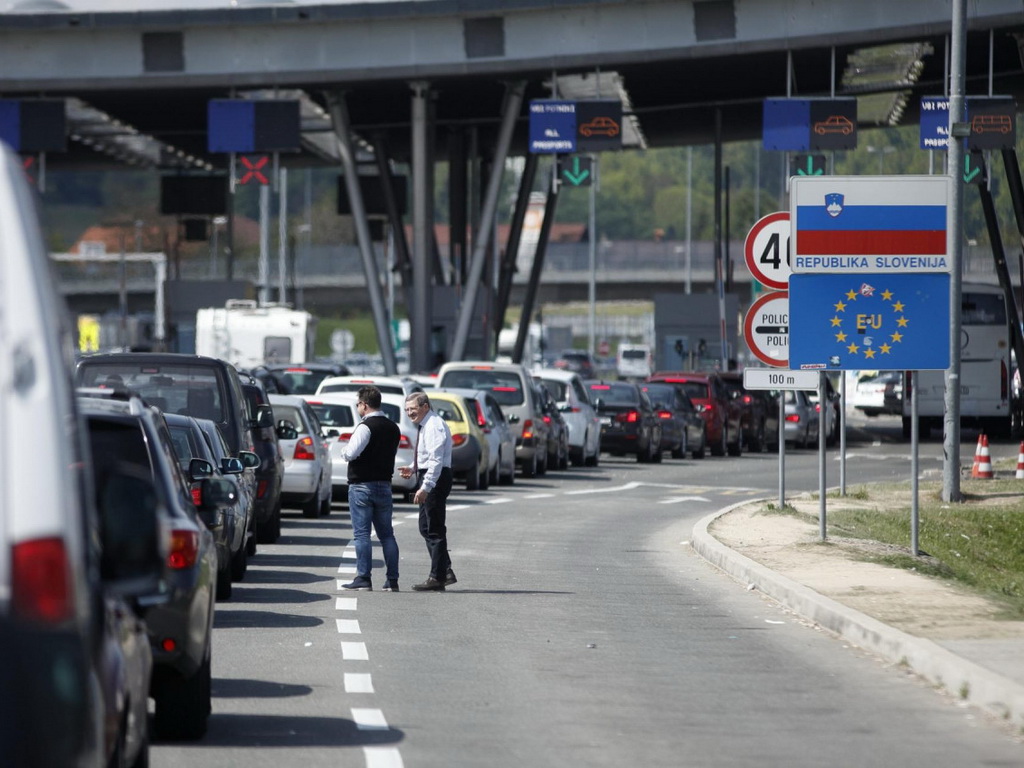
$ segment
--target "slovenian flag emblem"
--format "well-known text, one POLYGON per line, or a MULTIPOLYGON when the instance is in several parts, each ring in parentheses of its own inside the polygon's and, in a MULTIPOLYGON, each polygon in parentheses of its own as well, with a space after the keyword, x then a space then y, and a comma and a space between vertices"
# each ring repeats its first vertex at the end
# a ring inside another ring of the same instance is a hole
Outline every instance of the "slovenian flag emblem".
POLYGON ((925 255, 945 255, 947 247, 947 209, 945 205, 924 205, 908 204, 886 205, 852 205, 844 202, 843 196, 831 193, 825 195, 822 205, 798 205, 797 253, 803 256, 814 255, 925 255))

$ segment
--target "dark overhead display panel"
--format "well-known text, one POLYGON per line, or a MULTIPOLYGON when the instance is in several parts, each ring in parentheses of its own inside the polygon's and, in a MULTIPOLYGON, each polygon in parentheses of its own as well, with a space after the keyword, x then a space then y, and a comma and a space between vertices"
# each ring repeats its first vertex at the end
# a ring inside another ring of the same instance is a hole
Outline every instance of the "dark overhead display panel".
POLYGON ((225 176, 196 176, 178 175, 176 176, 162 176, 161 181, 161 213, 167 215, 205 215, 212 216, 226 214, 228 209, 228 184, 225 176))
POLYGON ((215 99, 208 102, 208 152, 256 152, 297 151, 301 149, 300 101, 292 100, 267 100, 215 99))
POLYGON ((0 139, 16 151, 26 153, 53 152, 65 152, 67 148, 67 126, 65 100, 61 99, 1 99, 0 104, 0 139))

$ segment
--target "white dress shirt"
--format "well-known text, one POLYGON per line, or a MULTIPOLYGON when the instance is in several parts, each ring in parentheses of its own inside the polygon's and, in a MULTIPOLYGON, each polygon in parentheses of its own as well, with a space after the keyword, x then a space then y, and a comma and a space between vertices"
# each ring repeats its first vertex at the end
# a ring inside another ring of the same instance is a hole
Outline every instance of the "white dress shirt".
POLYGON ((452 438, 447 423, 433 410, 429 410, 420 423, 420 431, 417 439, 416 462, 417 471, 426 471, 419 489, 428 493, 435 487, 443 467, 451 468, 452 438))
POLYGON ((373 410, 364 414, 360 422, 354 429, 350 439, 342 451, 342 456, 346 462, 350 462, 361 454, 368 444, 371 436, 369 427, 363 424, 367 418, 378 416, 386 416, 381 410, 373 410), (359 426, 366 427, 360 430, 359 426))

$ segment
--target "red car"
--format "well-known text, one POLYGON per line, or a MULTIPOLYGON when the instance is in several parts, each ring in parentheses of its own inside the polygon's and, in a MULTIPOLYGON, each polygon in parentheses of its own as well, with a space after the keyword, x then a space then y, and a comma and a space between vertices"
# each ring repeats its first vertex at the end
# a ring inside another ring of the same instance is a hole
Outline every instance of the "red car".
POLYGON ((726 455, 739 456, 742 452, 743 438, 741 420, 741 407, 731 395, 729 389, 716 372, 658 372, 648 378, 649 382, 664 382, 676 384, 682 387, 705 421, 708 445, 711 453, 716 456, 726 455))

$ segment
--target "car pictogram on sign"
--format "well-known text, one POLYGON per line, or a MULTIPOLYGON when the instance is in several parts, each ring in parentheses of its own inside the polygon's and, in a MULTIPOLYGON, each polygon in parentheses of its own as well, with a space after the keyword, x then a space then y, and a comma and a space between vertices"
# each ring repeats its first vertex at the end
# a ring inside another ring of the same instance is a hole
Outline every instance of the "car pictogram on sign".
POLYGON ((847 136, 851 134, 854 129, 853 123, 846 117, 842 115, 831 115, 824 121, 814 123, 813 129, 816 134, 821 135, 837 133, 847 136))
POLYGON ((578 130, 581 135, 588 137, 595 135, 603 135, 611 137, 617 136, 620 131, 620 127, 618 123, 609 117, 602 116, 598 116, 580 125, 578 130))

